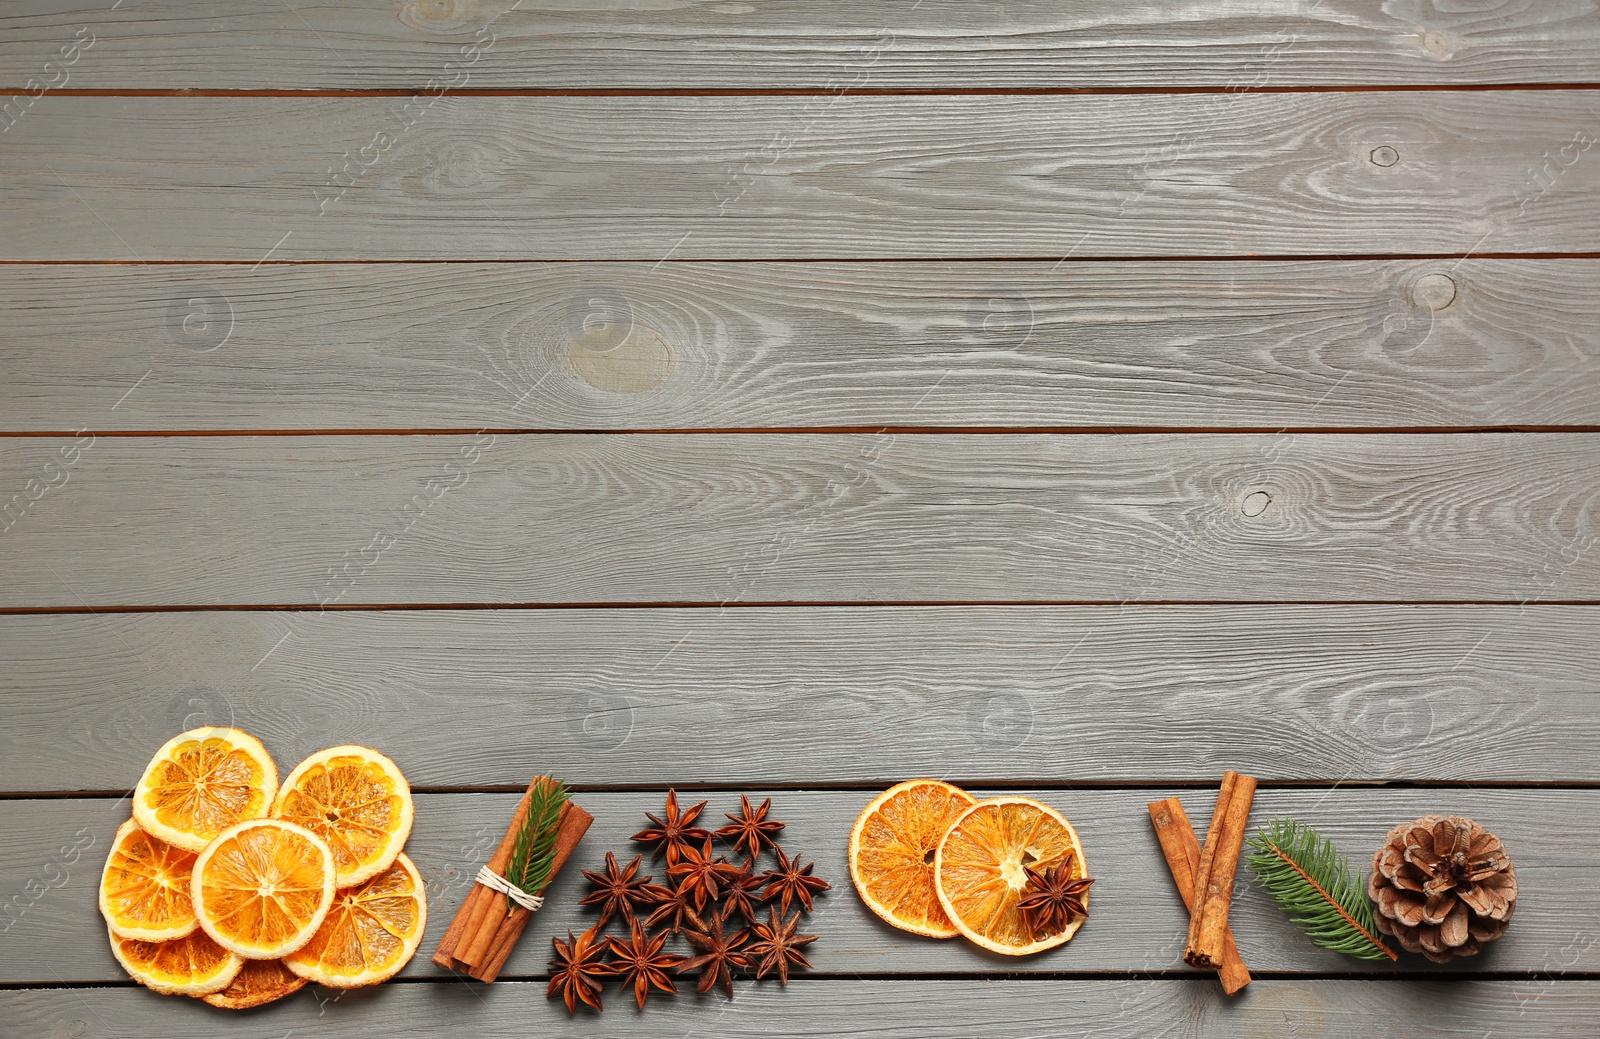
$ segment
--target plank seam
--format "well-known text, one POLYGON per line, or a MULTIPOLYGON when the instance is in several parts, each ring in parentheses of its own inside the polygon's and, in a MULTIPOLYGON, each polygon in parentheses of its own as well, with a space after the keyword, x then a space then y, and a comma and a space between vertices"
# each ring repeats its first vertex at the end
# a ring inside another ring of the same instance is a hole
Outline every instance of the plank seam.
POLYGON ((967 256, 847 256, 841 257, 787 256, 765 257, 639 257, 515 258, 499 257, 439 258, 413 257, 356 259, 184 259, 122 260, 87 258, 47 259, 0 259, 0 266, 130 266, 135 267, 246 266, 252 269, 262 266, 491 265, 624 264, 677 265, 826 264, 1049 264, 1056 265, 1145 263, 1149 264, 1262 262, 1269 263, 1507 260, 1600 260, 1600 251, 1470 251, 1466 252, 1316 253, 1146 254, 1083 254, 1065 258, 1053 255, 967 256))
MULTIPOLYGON (((451 97, 480 98, 628 98, 867 97, 1074 96, 1294 94, 1600 91, 1598 82, 1535 81, 1520 83, 1455 84, 1445 83, 1383 84, 1328 84, 1152 86, 1030 87, 824 87, 630 87, 626 88, 582 87, 508 87, 454 88, 449 91, 451 97)), ((183 87, 151 88, 121 87, 52 89, 50 93, 60 97, 153 98, 410 98, 418 93, 417 86, 373 88, 253 88, 183 87)), ((28 94, 23 86, 0 87, 0 93, 28 94)))
POLYGON ((862 435, 972 436, 1241 435, 1378 435, 1587 434, 1600 433, 1600 425, 1586 424, 1560 425, 1510 424, 1446 426, 1239 426, 1235 427, 1130 425, 1112 426, 911 426, 897 425, 617 428, 501 427, 486 426, 406 428, 207 429, 97 430, 93 429, 0 431, 0 439, 73 438, 90 431, 97 437, 130 439, 176 437, 273 437, 384 436, 449 437, 480 434, 517 436, 814 435, 819 436, 862 435))
POLYGON ((1520 608, 1600 606, 1600 600, 1568 599, 1444 600, 1330 600, 1188 600, 1142 598, 1136 605, 1127 599, 1064 600, 851 600, 621 601, 548 603, 532 602, 260 604, 138 604, 59 606, 0 606, 0 615, 195 613, 206 612, 398 612, 502 610, 683 610, 775 608, 868 608, 881 609, 995 607, 1219 607, 1485 607, 1520 608))

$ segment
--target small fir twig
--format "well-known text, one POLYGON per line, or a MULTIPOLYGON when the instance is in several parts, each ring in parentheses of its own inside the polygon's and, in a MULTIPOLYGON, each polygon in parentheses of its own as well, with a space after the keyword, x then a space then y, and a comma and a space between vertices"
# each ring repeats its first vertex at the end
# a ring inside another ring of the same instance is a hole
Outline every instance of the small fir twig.
MULTIPOLYGON (((563 782, 549 776, 531 792, 527 813, 518 834, 507 866, 506 879, 515 886, 530 894, 536 894, 549 883, 554 864, 554 855, 559 829, 560 811, 569 799, 569 790, 563 782)), ((508 900, 507 910, 508 916, 517 906, 508 900)))
POLYGON ((1397 959, 1397 954, 1378 938, 1371 908, 1357 875, 1331 840, 1325 839, 1309 826, 1298 821, 1281 819, 1269 822, 1248 842, 1254 850, 1246 862, 1259 881, 1295 924, 1318 946, 1363 960, 1397 959))

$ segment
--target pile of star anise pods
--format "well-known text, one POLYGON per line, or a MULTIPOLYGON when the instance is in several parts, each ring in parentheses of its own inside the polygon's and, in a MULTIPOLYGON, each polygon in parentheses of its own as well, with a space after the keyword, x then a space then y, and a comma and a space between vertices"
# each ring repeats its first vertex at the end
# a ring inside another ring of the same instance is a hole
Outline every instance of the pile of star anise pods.
POLYGON ((814 895, 831 887, 797 856, 790 857, 775 839, 785 824, 769 818, 770 798, 754 808, 743 794, 739 814, 725 813, 731 823, 714 831, 696 825, 707 802, 680 810, 675 790, 668 793, 663 817, 645 813, 652 825, 631 838, 653 846, 650 862, 663 861, 665 884, 653 884, 651 875, 640 875, 642 854, 623 865, 608 851, 603 871, 583 871, 592 888, 580 903, 599 908, 598 921, 581 935, 555 939, 548 995, 562 997, 570 1014, 582 1003, 599 1010, 604 983, 615 979, 632 992, 641 1010, 652 992, 676 994, 675 974, 698 974, 696 989, 702 995, 719 986, 732 999, 734 975, 777 978, 785 986, 791 970, 811 967, 804 949, 816 936, 797 932, 802 915, 812 909, 814 895), (674 937, 681 937, 691 956, 667 951, 674 937), (773 865, 758 873, 756 864, 770 851, 773 865), (715 849, 719 841, 741 861, 733 862, 715 849), (614 920, 625 933, 620 936, 603 933, 614 920))

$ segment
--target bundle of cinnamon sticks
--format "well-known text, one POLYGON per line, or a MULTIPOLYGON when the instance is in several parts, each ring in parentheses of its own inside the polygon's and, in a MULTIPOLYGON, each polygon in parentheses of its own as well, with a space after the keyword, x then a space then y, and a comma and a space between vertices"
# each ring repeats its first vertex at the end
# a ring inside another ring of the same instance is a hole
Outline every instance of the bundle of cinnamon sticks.
POLYGON ((1239 955, 1228 922, 1233 884, 1257 781, 1229 770, 1224 777, 1203 848, 1177 797, 1149 803, 1150 816, 1173 878, 1191 917, 1184 958, 1189 965, 1217 970, 1225 992, 1231 996, 1249 984, 1250 976, 1239 955))
MULTIPOLYGON (((495 981, 532 915, 529 910, 513 904, 506 895, 476 882, 468 893, 432 958, 436 964, 483 982, 495 981)), ((550 875, 553 880, 594 819, 590 814, 569 800, 561 807, 550 875)), ((548 777, 535 777, 520 802, 504 839, 488 863, 488 868, 503 877, 535 791, 543 784, 554 782, 548 777)))

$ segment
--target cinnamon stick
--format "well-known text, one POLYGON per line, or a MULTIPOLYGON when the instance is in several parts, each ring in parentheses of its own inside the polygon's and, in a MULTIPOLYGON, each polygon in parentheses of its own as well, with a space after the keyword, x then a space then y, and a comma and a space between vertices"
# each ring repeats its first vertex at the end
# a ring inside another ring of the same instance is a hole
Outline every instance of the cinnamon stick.
MULTIPOLYGON (((455 946, 449 952, 455 962, 447 966, 456 967, 465 957, 465 953, 482 931, 497 919, 490 915, 498 900, 503 915, 506 897, 475 883, 471 893, 471 908, 464 904, 452 926, 458 922, 462 924, 455 946)), ((503 875, 507 868, 516 843, 516 838, 524 823, 534 792, 550 780, 542 775, 532 781, 514 813, 506 834, 487 864, 491 871, 503 875)))
MULTIPOLYGON (((492 893, 497 907, 504 906, 507 912, 497 918, 497 926, 485 930, 489 940, 474 945, 468 954, 474 959, 464 962, 468 976, 486 983, 496 980, 532 916, 532 912, 511 903, 502 893, 492 893)), ((563 808, 559 817, 557 840, 553 850, 552 880, 570 856, 593 821, 593 816, 570 800, 563 808)))
MULTIPOLYGON (((527 912, 511 902, 508 896, 500 892, 489 891, 463 932, 462 939, 455 953, 455 959, 466 967, 469 975, 486 963, 488 951, 497 933, 514 912, 527 912)), ((581 829, 575 837, 571 835, 570 821, 574 810, 583 812, 569 801, 561 806, 557 820, 558 833, 555 850, 557 864, 564 861, 563 846, 568 855, 582 833, 581 829)), ((498 867, 492 864, 490 868, 503 875, 506 866, 503 862, 498 867)), ((522 823, 518 821, 514 825, 519 829, 522 823)))
POLYGON ((432 958, 434 963, 446 969, 455 970, 454 950, 458 947, 460 936, 464 929, 467 921, 478 902, 481 886, 474 883, 469 890, 445 934, 441 939, 432 958))
MULTIPOLYGON (((1179 800, 1173 797, 1148 804, 1151 819, 1175 883, 1186 907, 1192 912, 1194 907, 1195 871, 1198 866, 1201 850, 1192 826, 1179 800)), ((1218 972, 1224 993, 1234 995, 1250 983, 1251 977, 1239 954, 1230 928, 1224 931, 1223 959, 1218 972)))
MULTIPOLYGON (((474 882, 441 941, 432 959, 436 964, 447 969, 456 969, 454 955, 470 922, 476 919, 481 920, 487 897, 494 892, 474 882)), ((489 869, 503 874, 512 852, 517 834, 526 815, 532 795, 546 777, 535 777, 519 802, 506 835, 488 861, 489 869)))
MULTIPOLYGON (((435 963, 448 969, 461 971, 478 980, 491 981, 497 976, 526 925, 531 912, 511 903, 505 895, 474 883, 432 957, 435 963)), ((551 880, 558 873, 592 822, 594 817, 573 802, 563 804, 558 819, 551 880)), ((492 871, 502 875, 507 867, 533 793, 543 783, 551 781, 546 777, 538 777, 532 782, 519 803, 506 835, 487 863, 492 871)))
POLYGON ((1220 969, 1234 879, 1256 783, 1256 779, 1230 771, 1225 772, 1213 816, 1195 872, 1195 889, 1191 923, 1184 958, 1192 966, 1220 969))

